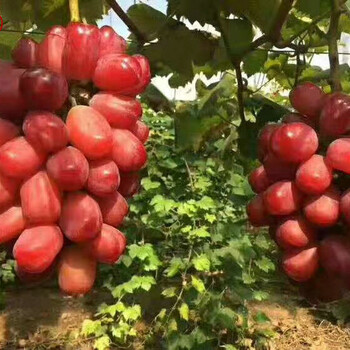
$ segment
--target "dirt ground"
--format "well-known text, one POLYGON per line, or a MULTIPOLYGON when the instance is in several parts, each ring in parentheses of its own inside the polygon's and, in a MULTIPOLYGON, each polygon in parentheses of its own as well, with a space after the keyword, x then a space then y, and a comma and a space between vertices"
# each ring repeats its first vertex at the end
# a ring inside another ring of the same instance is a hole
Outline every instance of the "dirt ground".
MULTIPOLYGON (((23 349, 35 350, 58 349, 91 350, 91 343, 79 340, 74 337, 78 332, 84 319, 91 317, 99 304, 103 302, 108 302, 108 294, 96 291, 86 297, 77 299, 64 297, 54 288, 37 287, 32 289, 20 289, 12 290, 7 293, 5 308, 0 314, 0 349, 8 350, 23 349)), ((337 326, 319 317, 313 308, 298 305, 297 301, 287 295, 278 299, 262 303, 250 304, 251 313, 262 311, 270 318, 272 327, 278 335, 272 340, 270 348, 276 350, 350 350, 350 328, 337 326)))

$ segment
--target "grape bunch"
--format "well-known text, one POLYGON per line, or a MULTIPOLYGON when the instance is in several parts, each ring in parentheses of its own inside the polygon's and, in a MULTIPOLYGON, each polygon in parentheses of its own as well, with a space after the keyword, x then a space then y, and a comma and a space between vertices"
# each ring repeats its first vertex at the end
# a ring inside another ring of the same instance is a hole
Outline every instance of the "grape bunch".
POLYGON ((137 193, 140 185, 139 172, 147 163, 147 153, 144 145, 149 135, 149 128, 141 121, 142 107, 136 96, 145 90, 151 79, 150 67, 146 58, 140 55, 131 56, 126 54, 127 43, 110 26, 99 28, 93 25, 71 23, 67 27, 55 26, 48 31, 40 44, 26 37, 19 41, 12 54, 13 62, 0 61, 0 243, 11 249, 16 262, 16 272, 21 281, 33 283, 45 279, 57 271, 59 285, 62 291, 71 295, 85 294, 93 287, 98 263, 113 264, 117 262, 126 248, 126 237, 118 229, 128 213, 127 199, 137 193))
POLYGON ((340 92, 326 94, 318 87, 311 83, 303 83, 290 92, 290 103, 296 111, 283 117, 280 123, 266 124, 260 132, 258 142, 258 157, 261 165, 249 175, 249 182, 256 195, 247 205, 247 213, 250 223, 256 227, 269 226, 269 232, 271 237, 282 251, 281 267, 292 282, 299 286, 301 291, 310 299, 316 301, 329 301, 340 299, 350 287, 350 96, 340 92))

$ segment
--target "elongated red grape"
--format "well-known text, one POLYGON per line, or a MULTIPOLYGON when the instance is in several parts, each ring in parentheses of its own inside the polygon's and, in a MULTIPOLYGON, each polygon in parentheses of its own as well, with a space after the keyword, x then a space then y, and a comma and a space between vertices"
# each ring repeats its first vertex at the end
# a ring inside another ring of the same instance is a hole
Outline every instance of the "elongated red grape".
POLYGON ((26 221, 23 215, 22 208, 16 205, 9 208, 5 211, 0 214, 0 244, 11 241, 19 236, 25 228, 26 224, 26 221))
POLYGON ((99 58, 110 54, 123 54, 125 53, 127 48, 127 44, 124 38, 123 38, 116 33, 112 27, 106 25, 100 28, 100 45, 99 58))
POLYGON ((141 55, 134 55, 133 58, 137 60, 141 68, 141 74, 140 81, 136 89, 131 89, 130 94, 131 95, 135 95, 142 93, 150 83, 151 81, 151 72, 149 62, 147 58, 141 55))
POLYGON ((0 147, 0 171, 6 176, 15 178, 20 179, 25 179, 32 175, 42 166, 45 161, 45 154, 41 151, 35 148, 23 137, 17 137, 0 147))
POLYGON ((270 144, 272 152, 282 161, 294 163, 299 163, 307 160, 318 150, 318 138, 315 130, 306 124, 297 122, 297 123, 284 124, 281 127, 274 131, 271 137, 270 144))
POLYGON ((300 216, 290 217, 285 219, 277 226, 276 233, 276 240, 280 247, 287 250, 291 250, 297 248, 302 248, 307 246, 316 240, 316 233, 314 229, 304 218, 300 216))
POLYGON ((25 271, 31 273, 40 273, 46 270, 54 261, 63 246, 63 236, 59 227, 52 225, 45 225, 41 226, 37 226, 26 229, 20 236, 14 246, 13 253, 19 267, 25 271))
POLYGON ((112 127, 120 129, 129 129, 133 127, 142 114, 142 109, 141 105, 139 101, 131 97, 123 96, 110 92, 99 92, 98 94, 94 95, 90 101, 90 106, 101 113, 112 127))
POLYGON ((317 86, 311 83, 307 82, 297 86, 291 91, 290 96, 290 100, 293 107, 300 113, 306 116, 314 119, 318 118, 324 103, 325 95, 323 91, 317 86))
POLYGON ((133 134, 129 130, 117 129, 113 129, 113 141, 112 158, 115 162, 120 170, 124 172, 128 172, 137 171, 141 169, 145 165, 147 161, 147 153, 145 148, 141 141, 133 134))
POLYGON ((37 52, 38 44, 33 40, 29 38, 23 38, 18 41, 17 46, 13 49, 12 53, 12 57, 15 64, 20 68, 30 68, 35 67, 37 62, 37 52))
POLYGON ((140 177, 139 173, 135 172, 133 173, 120 173, 120 184, 118 190, 119 193, 126 198, 132 197, 135 194, 139 191, 140 187, 140 177))
POLYGON ((348 225, 350 225, 350 190, 349 188, 342 196, 340 202, 340 210, 343 217, 348 225))
POLYGON ((272 183, 267 174, 265 170, 264 166, 261 166, 257 168, 250 174, 248 179, 251 186, 254 192, 259 193, 265 191, 271 184, 272 183))
POLYGON ((112 130, 105 118, 97 111, 90 107, 86 106, 75 106, 69 111, 66 122, 67 127, 71 143, 83 153, 88 159, 100 159, 111 154, 113 145, 112 130))
POLYGON ((301 192, 293 182, 287 181, 281 181, 272 185, 265 191, 263 196, 264 200, 265 207, 268 213, 272 215, 289 215, 300 209, 302 203, 303 197, 301 192))
POLYGON ((101 232, 99 233, 97 237, 87 243, 87 249, 98 262, 106 264, 112 264, 116 263, 125 250, 127 241, 123 233, 117 229, 107 224, 103 224, 101 232))
POLYGON ((284 180, 294 180, 297 169, 297 164, 285 162, 280 160, 276 156, 270 153, 264 158, 263 164, 265 171, 269 179, 273 182, 284 180))
POLYGON ((292 279, 299 282, 303 282, 309 280, 316 272, 319 266, 319 256, 317 247, 309 247, 311 248, 290 251, 284 254, 282 260, 282 266, 287 275, 292 279))
POLYGON ((68 132, 65 123, 56 115, 46 111, 32 111, 27 114, 23 124, 23 130, 27 140, 37 148, 39 148, 47 153, 54 153, 68 145, 68 132))
POLYGON ((134 126, 130 129, 133 134, 144 144, 146 143, 149 137, 149 133, 150 131, 147 125, 143 122, 139 120, 138 120, 134 126))
POLYGON ((57 184, 60 189, 66 191, 75 191, 83 188, 88 178, 89 172, 89 165, 87 160, 83 154, 77 149, 70 146, 63 149, 49 158, 46 165, 48 174, 57 184))
POLYGON ((250 222, 252 226, 258 227, 267 226, 271 223, 271 218, 269 214, 267 212, 264 203, 262 194, 257 195, 251 199, 246 208, 247 215, 250 222))
POLYGON ((314 155, 309 159, 301 164, 297 171, 296 176, 296 184, 300 190, 307 194, 321 194, 331 185, 333 178, 333 173, 332 169, 323 156, 319 155, 314 155))
POLYGON ((100 34, 99 30, 96 26, 87 24, 77 23, 71 23, 66 29, 67 37, 63 52, 62 67, 63 72, 68 80, 80 80, 82 81, 91 79, 94 73, 99 55, 100 47, 100 34))
POLYGON ((282 122, 288 124, 288 123, 299 122, 304 123, 312 127, 313 128, 315 128, 315 124, 314 120, 300 114, 296 113, 289 113, 282 118, 282 122))
POLYGON ((326 159, 329 165, 334 169, 342 171, 350 175, 350 138, 342 138, 334 141, 328 146, 327 152, 326 159))
POLYGON ((92 289, 96 276, 96 260, 92 259, 90 255, 83 249, 79 246, 68 246, 63 249, 58 266, 58 280, 60 289, 64 292, 70 295, 80 295, 85 294, 92 289))
POLYGON ((20 181, 3 175, 0 172, 0 208, 1 210, 5 208, 14 203, 18 195, 19 185, 20 187, 20 181))
POLYGON ((102 214, 104 223, 108 224, 115 227, 119 227, 122 223, 125 217, 128 213, 129 209, 128 205, 125 199, 120 193, 116 191, 115 193, 107 197, 101 198, 96 199, 100 207, 102 214))
POLYGON ((102 225, 102 217, 100 209, 96 201, 91 197, 85 193, 81 192, 74 192, 67 195, 63 203, 61 215, 59 222, 59 224, 65 236, 73 242, 83 242, 91 239, 97 236, 101 229, 102 225))
POLYGON ((67 34, 65 28, 61 26, 53 26, 46 34, 44 40, 40 43, 38 48, 37 57, 38 65, 51 71, 58 73, 62 73, 62 61, 63 51, 66 41, 67 34))
POLYGON ((322 227, 326 227, 334 225, 338 220, 340 213, 340 193, 336 188, 331 186, 324 193, 320 195, 314 195, 306 198, 304 204, 304 209, 303 207, 304 214, 308 221, 318 226, 322 227))
POLYGON ((272 134, 276 129, 280 127, 280 124, 266 124, 260 131, 258 137, 258 158, 262 163, 270 151, 270 142, 272 134))
POLYGON ((0 118, 0 146, 11 140, 20 134, 20 130, 18 126, 17 126, 11 122, 5 119, 0 118))
POLYGON ((59 219, 61 211, 61 195, 57 186, 45 171, 40 171, 24 182, 20 191, 23 213, 27 220, 31 224, 49 224, 54 223, 59 219))
POLYGON ((99 160, 90 162, 89 175, 88 180, 86 186, 89 192, 94 195, 101 197, 107 196, 112 194, 118 189, 120 182, 120 177, 119 170, 117 166, 113 161, 109 160, 99 160))

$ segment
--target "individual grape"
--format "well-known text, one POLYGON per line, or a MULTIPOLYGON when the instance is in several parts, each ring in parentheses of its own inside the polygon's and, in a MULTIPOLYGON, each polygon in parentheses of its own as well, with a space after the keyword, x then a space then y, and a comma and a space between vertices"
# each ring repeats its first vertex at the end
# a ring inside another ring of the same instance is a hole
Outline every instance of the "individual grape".
POLYGON ((100 231, 102 226, 102 217, 100 209, 96 201, 91 197, 85 193, 81 192, 74 192, 67 195, 63 203, 59 224, 65 236, 70 240, 74 242, 82 242, 95 238, 100 231))
POLYGON ((89 192, 95 196, 104 197, 112 194, 118 189, 120 182, 120 177, 119 170, 117 166, 113 161, 109 160, 99 160, 90 162, 89 175, 86 186, 89 192))
POLYGON ((96 276, 96 269, 97 265, 95 260, 91 258, 87 252, 79 246, 68 246, 63 249, 58 266, 58 280, 60 289, 64 292, 70 295, 78 295, 85 294, 92 289, 96 276))
POLYGON ((328 146, 326 158, 328 164, 334 169, 339 170, 348 174, 350 174, 350 138, 342 138, 334 141, 328 146))
POLYGON ((297 113, 289 113, 282 118, 282 122, 287 124, 296 122, 300 122, 308 125, 313 128, 315 128, 315 124, 313 120, 307 117, 297 113))
POLYGON ((131 129, 135 124, 142 114, 142 109, 141 105, 139 101, 131 97, 123 96, 110 92, 100 92, 93 96, 89 103, 91 107, 92 107, 103 115, 111 126, 115 128, 122 129, 131 129))
POLYGON ((66 191, 76 191, 82 189, 87 181, 89 174, 89 165, 87 160, 83 154, 77 149, 70 146, 63 149, 49 158, 46 165, 48 174, 57 184, 60 189, 66 191))
POLYGON ((315 130, 306 124, 297 122, 283 125, 273 132, 270 142, 270 146, 273 153, 282 161, 294 163, 299 163, 307 160, 318 150, 318 138, 315 130))
POLYGON ((100 34, 99 30, 96 26, 87 24, 77 23, 72 23, 67 26, 66 31, 67 37, 63 52, 62 63, 62 70, 68 80, 77 80, 82 81, 91 79, 94 73, 99 56, 100 46, 100 34))
POLYGON ((116 33, 112 27, 106 25, 100 28, 100 45, 99 58, 111 54, 123 54, 125 53, 127 48, 127 44, 124 38, 123 38, 116 33))
POLYGON ((350 225, 350 190, 349 188, 342 196, 340 202, 340 210, 343 217, 348 225, 350 225))
POLYGON ((286 274, 292 279, 299 282, 303 282, 308 280, 314 276, 319 266, 319 256, 317 247, 311 247, 304 249, 299 249, 285 252, 282 259, 282 266, 286 274))
POLYGON ((146 143, 149 137, 149 133, 150 131, 147 125, 141 121, 138 120, 136 123, 130 130, 144 145, 146 143))
POLYGON ((140 177, 139 173, 135 172, 133 173, 120 173, 120 184, 118 190, 118 191, 123 197, 127 198, 131 197, 139 191, 140 187, 140 177))
POLYGON ((27 114, 23 124, 23 130, 27 140, 33 145, 47 153, 55 153, 68 145, 68 132, 65 123, 56 115, 46 111, 32 111, 27 114))
POLYGON ((49 224, 54 223, 59 219, 61 211, 61 195, 55 183, 49 177, 46 171, 40 171, 24 182, 21 188, 20 194, 23 211, 23 213, 27 220, 31 224, 49 224))
POLYGON ((151 72, 149 62, 147 58, 141 55, 134 55, 133 58, 137 60, 141 68, 141 76, 140 81, 137 87, 138 88, 132 88, 130 92, 130 95, 134 95, 141 94, 151 82, 151 72))
POLYGON ((323 194, 306 197, 304 204, 303 210, 304 214, 308 221, 318 226, 323 227, 328 227, 334 225, 338 220, 340 213, 340 193, 335 187, 331 186, 326 190, 323 194))
POLYGON ((133 134, 129 130, 117 129, 113 129, 113 141, 112 158, 117 165, 120 170, 124 172, 128 172, 137 171, 141 169, 145 165, 147 161, 147 153, 145 148, 141 141, 133 134))
POLYGON ((314 155, 309 159, 301 164, 297 171, 296 176, 295 182, 300 190, 307 194, 322 194, 331 185, 333 178, 333 171, 327 161, 323 156, 319 155, 314 155))
POLYGON ((289 215, 297 211, 301 207, 303 198, 302 194, 295 184, 290 181, 280 181, 272 185, 265 191, 263 195, 265 208, 269 214, 274 215, 289 215))
POLYGON ((0 147, 0 171, 6 176, 15 178, 20 179, 25 179, 36 173, 39 168, 44 164, 46 158, 44 153, 35 148, 23 137, 18 137, 6 143, 0 147))
POLYGON ((18 191, 20 183, 17 179, 10 178, 5 176, 0 173, 0 210, 1 210, 13 204, 14 204, 18 194, 18 191))
POLYGON ((260 131, 258 137, 258 158, 262 163, 270 151, 270 143, 271 137, 273 133, 276 129, 280 127, 280 124, 266 124, 260 131))
POLYGON ((20 269, 29 273, 41 273, 47 269, 54 261, 56 257, 63 247, 63 236, 59 227, 52 225, 45 225, 41 226, 37 226, 25 229, 16 242, 13 249, 13 254, 20 269))
POLYGON ((38 45, 35 41, 29 38, 23 38, 18 41, 16 47, 13 49, 12 53, 12 57, 15 64, 20 68, 31 68, 36 66, 37 60, 36 58, 38 45))
POLYGON ((249 202, 246 209, 248 218, 251 225, 256 227, 267 226, 271 223, 271 219, 269 215, 266 210, 263 200, 263 196, 262 194, 258 194, 249 202))
POLYGON ((39 45, 37 52, 37 57, 38 65, 51 71, 58 73, 62 73, 62 61, 63 51, 66 41, 67 36, 66 29, 61 26, 53 26, 46 34, 45 38, 39 45))
POLYGON ((120 193, 116 191, 115 193, 107 197, 101 198, 96 198, 102 212, 103 222, 110 225, 115 227, 119 227, 122 223, 129 210, 128 204, 125 199, 120 193))
POLYGON ((296 86, 291 92, 289 97, 292 105, 298 112, 304 115, 313 119, 318 118, 324 103, 325 97, 326 96, 322 90, 317 86, 311 83, 307 82, 296 86))
POLYGON ((267 174, 263 165, 257 168, 253 171, 251 172, 248 178, 250 184, 252 188, 255 193, 259 193, 265 191, 272 183, 267 174))
POLYGON ((69 111, 66 122, 67 127, 71 143, 83 153, 88 159, 100 159, 111 154, 113 144, 112 129, 106 120, 99 112, 88 106, 75 106, 69 111))
POLYGON ((44 68, 32 68, 23 73, 20 79, 19 87, 22 95, 24 98, 29 109, 55 111, 61 109, 68 97, 68 85, 66 80, 63 75, 48 70, 44 68))
POLYGON ((117 229, 107 224, 103 224, 102 229, 98 236, 91 241, 87 242, 87 249, 98 262, 106 264, 112 264, 116 263, 125 250, 127 241, 123 233, 117 229))
POLYGON ((11 122, 5 119, 0 118, 0 146, 13 139, 20 134, 20 130, 18 126, 17 126, 11 122))
POLYGON ((22 232, 25 228, 26 224, 26 221, 23 215, 22 208, 16 205, 9 208, 5 211, 0 214, 0 244, 10 241, 17 238, 22 232))
POLYGON ((297 248, 303 248, 316 241, 316 233, 312 226, 301 216, 297 216, 295 217, 290 217, 285 219, 280 223, 278 225, 276 231, 276 240, 279 246, 287 250, 291 250, 297 248))
POLYGON ((266 173, 271 182, 275 182, 283 180, 294 180, 298 165, 297 164, 289 163, 280 160, 274 155, 271 153, 264 158, 263 165, 266 173))

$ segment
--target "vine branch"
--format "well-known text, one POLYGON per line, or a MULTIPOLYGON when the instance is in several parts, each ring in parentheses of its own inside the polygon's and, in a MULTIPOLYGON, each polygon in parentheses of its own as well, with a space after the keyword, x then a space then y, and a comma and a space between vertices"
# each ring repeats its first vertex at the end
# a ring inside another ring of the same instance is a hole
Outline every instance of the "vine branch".
POLYGON ((72 23, 73 22, 80 22, 79 4, 79 0, 69 0, 70 18, 72 23))
POLYGON ((239 111, 240 118, 242 123, 245 123, 246 121, 244 107, 244 99, 243 95, 244 91, 244 86, 241 68, 240 66, 240 62, 239 62, 235 64, 235 68, 237 83, 237 96, 239 111))
POLYGON ((270 41, 274 43, 279 41, 281 37, 281 31, 283 26, 294 3, 294 0, 282 0, 281 4, 280 4, 276 19, 272 27, 268 36, 270 41))

